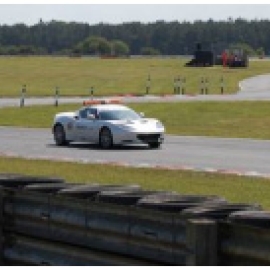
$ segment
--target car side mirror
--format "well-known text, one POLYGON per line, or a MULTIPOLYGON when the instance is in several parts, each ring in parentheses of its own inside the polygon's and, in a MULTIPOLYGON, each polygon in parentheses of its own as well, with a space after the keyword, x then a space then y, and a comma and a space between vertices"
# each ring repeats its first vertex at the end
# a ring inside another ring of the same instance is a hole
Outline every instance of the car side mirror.
POLYGON ((145 117, 145 113, 141 112, 138 114, 142 117, 140 118, 144 118, 145 117))

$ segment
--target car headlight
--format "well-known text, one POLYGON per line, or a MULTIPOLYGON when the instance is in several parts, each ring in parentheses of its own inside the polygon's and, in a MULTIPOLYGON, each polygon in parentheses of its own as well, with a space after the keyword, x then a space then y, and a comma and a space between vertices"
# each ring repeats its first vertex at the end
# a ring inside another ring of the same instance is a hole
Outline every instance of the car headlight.
POLYGON ((159 121, 156 122, 156 127, 159 129, 164 129, 164 128, 163 124, 159 121))

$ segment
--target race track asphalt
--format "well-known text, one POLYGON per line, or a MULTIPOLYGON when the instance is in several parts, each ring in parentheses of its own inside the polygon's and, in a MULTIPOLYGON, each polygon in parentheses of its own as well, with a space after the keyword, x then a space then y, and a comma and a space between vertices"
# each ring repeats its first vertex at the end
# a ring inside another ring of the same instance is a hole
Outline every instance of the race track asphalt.
POLYGON ((171 136, 167 135, 161 149, 152 150, 147 148, 147 146, 126 146, 116 147, 110 150, 101 150, 98 146, 94 145, 78 143, 63 147, 56 146, 50 129, 34 129, 24 128, 0 127, 1 139, 0 155, 5 156, 66 161, 85 163, 98 163, 122 165, 138 167, 161 167, 171 169, 176 169, 193 170, 226 173, 261 176, 267 177, 270 176, 270 141, 255 140, 229 139, 201 137, 171 136))

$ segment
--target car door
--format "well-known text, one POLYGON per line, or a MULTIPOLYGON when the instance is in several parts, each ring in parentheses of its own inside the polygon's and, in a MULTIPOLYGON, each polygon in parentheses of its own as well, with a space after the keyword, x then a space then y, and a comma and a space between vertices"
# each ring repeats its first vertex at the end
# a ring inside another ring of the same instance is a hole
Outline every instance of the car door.
POLYGON ((95 123, 96 119, 92 119, 88 118, 88 116, 89 114, 96 115, 96 109, 88 108, 83 108, 79 113, 78 118, 75 125, 76 139, 78 141, 83 141, 92 142, 93 140, 93 133, 92 135, 95 125, 95 123))
POLYGON ((87 131, 88 141, 91 142, 97 143, 99 141, 98 136, 99 138, 99 128, 100 124, 98 110, 95 108, 90 108, 88 112, 88 114, 89 114, 95 117, 93 119, 89 119, 88 117, 87 128, 88 128, 87 131))

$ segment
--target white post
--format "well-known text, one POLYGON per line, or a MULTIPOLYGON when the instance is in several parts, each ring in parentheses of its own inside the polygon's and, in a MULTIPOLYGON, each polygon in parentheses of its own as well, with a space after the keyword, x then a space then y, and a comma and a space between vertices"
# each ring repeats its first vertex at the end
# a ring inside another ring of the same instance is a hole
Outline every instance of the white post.
POLYGON ((90 91, 90 97, 93 101, 94 95, 94 88, 95 87, 91 86, 90 91))
POLYGON ((59 104, 59 89, 57 86, 55 89, 55 106, 57 107, 59 104))
POLYGON ((220 80, 221 94, 224 94, 224 80, 223 75, 220 80))
POLYGON ((26 89, 26 85, 23 85, 21 92, 20 105, 21 108, 24 107, 25 103, 25 99, 26 89))

